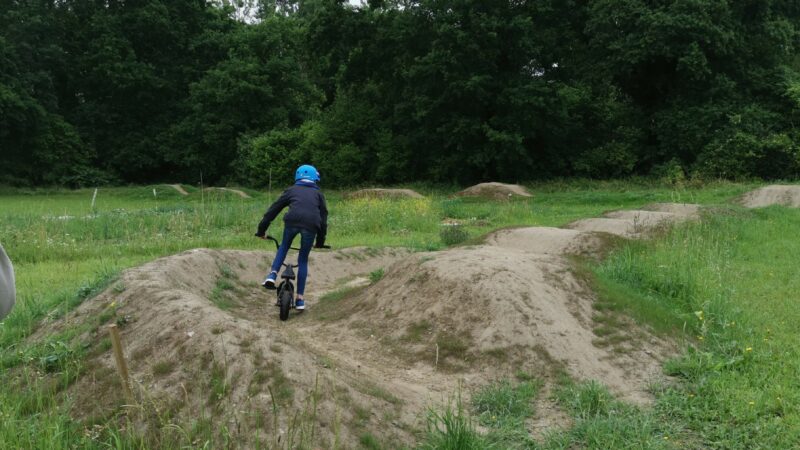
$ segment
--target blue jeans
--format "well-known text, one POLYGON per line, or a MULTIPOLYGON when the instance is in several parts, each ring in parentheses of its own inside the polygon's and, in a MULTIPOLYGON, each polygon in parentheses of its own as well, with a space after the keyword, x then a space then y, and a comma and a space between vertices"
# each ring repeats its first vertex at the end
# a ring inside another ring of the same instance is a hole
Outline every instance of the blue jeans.
POLYGON ((276 255, 271 268, 272 272, 280 273, 279 272, 295 237, 299 234, 301 235, 301 241, 300 250, 298 258, 297 289, 297 295, 303 296, 304 292, 307 275, 308 263, 309 255, 313 245, 316 234, 315 232, 300 228, 288 226, 284 228, 283 238, 276 255))

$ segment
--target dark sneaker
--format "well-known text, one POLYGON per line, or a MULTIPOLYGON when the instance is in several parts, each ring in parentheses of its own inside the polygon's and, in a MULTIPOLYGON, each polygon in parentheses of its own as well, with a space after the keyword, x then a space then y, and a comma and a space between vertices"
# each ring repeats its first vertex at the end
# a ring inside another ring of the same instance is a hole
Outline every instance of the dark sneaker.
POLYGON ((297 299, 295 302, 295 309, 300 310, 304 310, 305 308, 304 300, 302 299, 297 299))

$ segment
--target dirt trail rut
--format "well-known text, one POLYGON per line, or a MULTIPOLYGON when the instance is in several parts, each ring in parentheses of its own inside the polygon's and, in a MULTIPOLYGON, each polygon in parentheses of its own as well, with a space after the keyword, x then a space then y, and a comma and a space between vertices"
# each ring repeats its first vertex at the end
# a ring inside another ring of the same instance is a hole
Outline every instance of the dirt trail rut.
MULTIPOLYGON (((648 403, 647 383, 659 375, 662 360, 675 348, 632 324, 623 342, 601 346, 593 324, 593 294, 573 271, 569 255, 600 253, 608 238, 598 231, 626 237, 642 237, 657 227, 697 217, 698 209, 692 205, 661 204, 639 211, 616 211, 604 218, 576 222, 568 229, 538 227, 501 230, 488 236, 484 244, 416 254, 402 249, 353 249, 311 253, 308 309, 304 314, 293 313, 288 322, 279 322, 273 293, 259 286, 273 253, 198 249, 163 258, 125 272, 119 281, 63 319, 42 328, 36 337, 81 324, 94 324, 82 337, 90 355, 86 374, 70 389, 75 398, 73 415, 87 418, 112 412, 120 402, 112 354, 102 344, 104 330, 98 326, 115 321, 120 324, 138 397, 156 409, 189 419, 205 414, 236 424, 243 440, 257 427, 268 433, 288 432, 289 412, 278 413, 278 430, 272 429, 273 398, 281 411, 305 411, 314 402, 315 445, 325 445, 338 436, 346 447, 354 447, 365 430, 397 445, 413 444, 427 407, 443 403, 461 387, 465 396, 486 383, 523 370, 548 382, 564 371, 578 379, 597 379, 627 401, 648 403), (370 284, 370 273, 382 268, 384 276, 370 284), (349 289, 322 302, 322 295, 349 289)), ((534 423, 557 423, 563 413, 544 407, 534 423)))

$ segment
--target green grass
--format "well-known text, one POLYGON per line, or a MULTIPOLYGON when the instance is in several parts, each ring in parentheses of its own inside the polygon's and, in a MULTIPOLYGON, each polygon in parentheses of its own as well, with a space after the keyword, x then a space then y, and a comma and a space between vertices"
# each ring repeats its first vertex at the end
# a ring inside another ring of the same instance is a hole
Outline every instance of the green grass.
MULTIPOLYGON (((665 333, 685 326, 703 340, 696 350, 667 366, 683 380, 660 395, 656 410, 697 434, 704 445, 729 448, 779 447, 798 438, 798 386, 790 375, 797 372, 800 355, 791 324, 799 318, 792 297, 798 288, 792 255, 798 254, 796 212, 776 208, 752 213, 727 208, 705 225, 683 227, 651 244, 633 244, 619 251, 596 270, 597 283, 607 289, 608 307, 653 324, 663 319, 665 333), (703 311, 705 325, 698 318, 697 311, 703 311)), ((204 192, 186 185, 191 195, 184 197, 163 186, 99 189, 95 207, 91 207, 92 190, 40 190, 0 189, 0 240, 15 263, 18 285, 18 304, 0 326, 0 366, 2 371, 39 371, 49 366, 64 385, 76 379, 85 352, 74 331, 33 346, 23 342, 45 319, 58 318, 110 284, 114 293, 124 293, 125 285, 115 281, 120 271, 163 256, 198 247, 272 250, 252 236, 264 210, 277 195, 249 191, 255 198, 246 200, 226 193, 204 192)), ((752 188, 753 184, 721 183, 676 188, 644 180, 605 182, 570 180, 529 185, 533 198, 499 203, 479 199, 449 198, 454 190, 411 185, 427 196, 423 199, 399 200, 371 199, 345 200, 341 192, 326 191, 331 211, 328 242, 337 248, 402 246, 422 250, 444 249, 441 234, 443 220, 456 220, 471 239, 498 228, 525 225, 558 226, 580 218, 596 216, 607 210, 637 207, 651 202, 674 201, 720 204, 752 188)), ((23 390, 11 383, 0 386, 0 440, 10 448, 140 448, 156 442, 109 429, 92 438, 69 417, 62 397, 54 398, 46 385, 30 384, 23 390)), ((187 438, 164 440, 163 447, 186 445, 214 436, 198 417, 196 431, 188 425, 182 429, 187 438)), ((464 431, 464 417, 455 411, 436 417, 438 425, 464 431)), ((219 299, 234 286, 231 268, 220 267, 219 299)), ((213 376, 209 394, 219 398, 227 395, 224 378, 213 376)), ((442 341, 442 349, 457 358, 461 348, 442 341)), ((319 301, 334 305, 345 291, 319 301)), ((280 219, 269 233, 280 235, 280 219)), ((472 435, 481 444, 489 443, 482 436, 472 435)))
POLYGON ((420 448, 426 450, 478 450, 489 449, 493 447, 485 438, 477 432, 471 418, 463 406, 459 394, 455 401, 450 403, 441 411, 432 409, 428 411, 427 422, 427 436, 420 448))
POLYGON ((509 380, 502 380, 486 386, 475 394, 472 398, 473 407, 482 425, 495 428, 511 426, 516 427, 522 426, 525 419, 531 416, 533 412, 531 402, 536 396, 540 387, 539 383, 529 381, 514 385, 509 380))
POLYGON ((666 312, 672 322, 680 321, 691 334, 695 346, 666 365, 666 370, 681 381, 660 393, 656 409, 687 427, 706 445, 718 448, 789 448, 800 441, 800 392, 797 375, 800 364, 800 337, 795 330, 800 317, 798 264, 800 211, 778 207, 752 211, 724 208, 709 216, 701 223, 678 227, 660 240, 630 245, 618 251, 597 268, 598 277, 606 284, 634 292, 641 304, 625 308, 633 312, 655 306, 666 312))

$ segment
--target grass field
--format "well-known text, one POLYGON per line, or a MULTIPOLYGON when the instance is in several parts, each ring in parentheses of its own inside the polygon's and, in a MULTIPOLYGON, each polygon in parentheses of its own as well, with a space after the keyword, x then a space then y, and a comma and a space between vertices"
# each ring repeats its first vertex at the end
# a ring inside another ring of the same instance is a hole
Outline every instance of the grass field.
MULTIPOLYGON (((635 207, 662 200, 717 205, 700 224, 683 225, 653 241, 627 244, 593 267, 599 293, 614 307, 667 333, 688 334, 696 346, 665 366, 678 380, 674 385, 656 387, 657 401, 653 409, 642 410, 614 401, 603 387, 592 383, 575 384, 566 378, 556 398, 575 419, 573 428, 554 433, 542 442, 531 441, 521 424, 532 414, 529 400, 539 394, 536 381, 523 376, 487 387, 479 402, 431 413, 428 443, 431 448, 540 448, 790 448, 800 441, 800 339, 794 329, 800 317, 796 255, 800 254, 800 211, 776 207, 751 212, 728 204, 730 199, 754 187, 746 184, 720 183, 681 189, 637 180, 616 182, 569 181, 530 185, 534 198, 502 203, 449 197, 450 189, 415 187, 427 197, 421 200, 345 200, 340 192, 327 192, 331 212, 329 243, 338 248, 359 245, 376 247, 403 246, 428 250, 443 249, 442 220, 458 220, 468 237, 476 238, 496 228, 523 225, 556 226, 614 209, 635 207), (510 412, 496 413, 497 403, 518 405, 510 412), (476 419, 488 433, 476 433, 476 419)), ((4 383, 0 393, 0 441, 10 448, 138 447, 137 442, 115 433, 98 437, 69 419, 66 405, 56 402, 52 386, 35 382, 45 358, 69 352, 79 366, 80 350, 56 347, 27 347, 19 343, 47 316, 62 314, 101 288, 120 271, 160 256, 196 247, 263 249, 265 244, 252 236, 266 206, 278 195, 248 191, 254 199, 190 189, 187 198, 163 186, 100 189, 92 209, 92 190, 64 191, 0 189, 0 240, 16 264, 19 295, 17 308, 0 326, 0 370, 28 374, 25 383, 4 383)), ((64 366, 64 383, 68 383, 80 368, 64 366)), ((366 437, 362 443, 367 449, 378 441, 366 437)))

